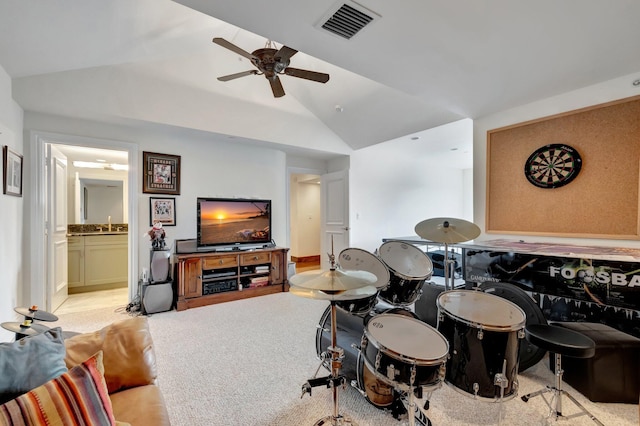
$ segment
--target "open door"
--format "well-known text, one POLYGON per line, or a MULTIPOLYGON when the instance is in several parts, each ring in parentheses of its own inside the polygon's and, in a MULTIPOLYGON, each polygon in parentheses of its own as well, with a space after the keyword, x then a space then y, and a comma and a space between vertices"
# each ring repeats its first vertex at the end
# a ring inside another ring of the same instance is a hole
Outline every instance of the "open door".
POLYGON ((329 268, 329 260, 327 254, 333 252, 337 259, 340 252, 344 249, 349 247, 349 211, 348 170, 338 171, 321 176, 321 219, 322 227, 321 232, 323 237, 321 240, 321 268, 324 270, 329 268))
POLYGON ((51 144, 47 144, 47 213, 46 224, 47 246, 47 274, 47 299, 48 303, 47 310, 51 312, 55 311, 68 297, 68 269, 67 260, 68 256, 67 237, 67 158, 51 144))

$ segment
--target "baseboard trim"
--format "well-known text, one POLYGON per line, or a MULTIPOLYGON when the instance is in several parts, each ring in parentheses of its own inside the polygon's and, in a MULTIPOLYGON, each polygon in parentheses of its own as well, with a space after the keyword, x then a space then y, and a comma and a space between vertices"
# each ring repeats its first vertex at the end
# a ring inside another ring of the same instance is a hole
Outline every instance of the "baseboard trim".
POLYGON ((291 256, 291 261, 297 263, 307 263, 305 262, 314 263, 319 263, 320 261, 320 255, 315 255, 313 256, 303 256, 299 257, 295 256, 291 256))

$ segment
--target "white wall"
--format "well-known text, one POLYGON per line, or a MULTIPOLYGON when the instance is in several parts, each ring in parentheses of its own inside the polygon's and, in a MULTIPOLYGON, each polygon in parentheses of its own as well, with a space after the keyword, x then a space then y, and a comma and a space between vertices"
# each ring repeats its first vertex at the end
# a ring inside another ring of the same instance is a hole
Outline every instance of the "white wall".
MULTIPOLYGON (((242 146, 222 137, 216 138, 201 132, 157 126, 145 130, 122 126, 117 126, 84 120, 28 112, 25 116, 25 130, 37 130, 47 132, 121 141, 138 144, 140 161, 144 150, 181 156, 181 195, 176 196, 177 227, 166 226, 167 242, 171 249, 174 239, 191 239, 196 237, 196 197, 201 196, 238 197, 272 199, 272 219, 273 237, 278 244, 284 245, 286 240, 286 159, 284 153, 275 149, 242 146)), ((137 220, 140 231, 138 256, 140 269, 148 265, 149 259, 150 242, 146 232, 149 228, 149 198, 158 194, 143 194, 140 187, 138 194, 138 216, 131 220, 137 220)), ((140 170, 142 164, 136 164, 136 169, 140 170)))
MULTIPOLYGON (((423 220, 435 217, 453 217, 473 221, 465 198, 472 194, 464 188, 469 182, 464 170, 453 168, 439 162, 430 156, 431 150, 429 136, 425 135, 422 139, 415 141, 395 141, 391 143, 383 143, 353 152, 350 161, 350 206, 351 246, 374 252, 381 245, 383 238, 395 237, 416 236, 414 229, 416 224, 423 220)), ((434 132, 440 134, 443 129, 437 128, 434 132)), ((471 123, 469 119, 468 124, 471 134, 471 123)))
MULTIPOLYGON (((17 197, 6 195, 0 193, 0 253, 0 269, 2 273, 0 281, 0 322, 11 322, 19 319, 14 310, 15 306, 26 306, 29 302, 24 300, 22 289, 22 284, 24 280, 23 235, 24 222, 23 215, 24 197, 29 196, 25 191, 26 187, 23 180, 23 197, 17 197)), ((23 156, 23 111, 12 99, 11 79, 0 65, 0 146, 9 146, 11 150, 23 156)), ((14 334, 0 328, 0 342, 13 340, 14 334)), ((28 174, 29 170, 24 168, 25 164, 23 160, 23 174, 28 174)), ((0 169, 4 174, 4 168, 0 165, 0 169)))
POLYGON ((551 237, 529 236, 520 237, 511 235, 489 234, 484 233, 486 216, 485 212, 486 204, 486 171, 487 131, 493 129, 534 119, 540 118, 637 95, 640 95, 640 86, 633 86, 632 82, 640 77, 640 73, 631 75, 604 82, 578 90, 501 112, 474 121, 474 211, 475 223, 482 228, 483 234, 475 241, 497 239, 501 238, 516 240, 573 243, 585 245, 591 245, 629 247, 638 247, 638 241, 594 239, 579 239, 551 237))

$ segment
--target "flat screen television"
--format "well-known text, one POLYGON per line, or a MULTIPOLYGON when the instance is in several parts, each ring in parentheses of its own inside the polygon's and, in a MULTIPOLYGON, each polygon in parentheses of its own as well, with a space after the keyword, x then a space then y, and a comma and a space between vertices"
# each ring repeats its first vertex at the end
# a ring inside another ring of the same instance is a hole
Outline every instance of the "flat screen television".
POLYGON ((271 200, 223 198, 210 198, 198 197, 197 202, 197 248, 201 250, 206 249, 214 250, 231 247, 237 249, 259 247, 270 244, 272 240, 271 229, 271 200))

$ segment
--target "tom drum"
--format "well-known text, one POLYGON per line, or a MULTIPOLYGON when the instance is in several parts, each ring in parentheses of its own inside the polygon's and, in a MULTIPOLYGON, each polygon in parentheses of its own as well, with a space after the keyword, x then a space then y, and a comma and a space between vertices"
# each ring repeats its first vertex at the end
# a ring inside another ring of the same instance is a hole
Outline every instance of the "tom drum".
POLYGON ((390 275, 390 284, 379 292, 380 299, 394 306, 404 306, 412 304, 420 295, 423 283, 430 278, 433 272, 433 265, 427 254, 413 245, 398 241, 387 241, 380 246, 379 251, 379 256, 389 269, 390 275))
MULTIPOLYGON (((347 271, 353 271, 360 270, 372 273, 376 276, 377 280, 373 285, 379 290, 388 286, 390 278, 390 274, 388 268, 378 257, 367 251, 357 248, 346 248, 339 253, 338 262, 340 268, 347 271)), ((336 305, 347 312, 358 315, 366 315, 376 306, 377 302, 378 291, 374 295, 364 298, 348 301, 344 301, 336 302, 336 305)))

